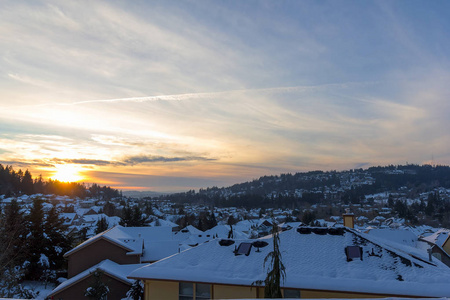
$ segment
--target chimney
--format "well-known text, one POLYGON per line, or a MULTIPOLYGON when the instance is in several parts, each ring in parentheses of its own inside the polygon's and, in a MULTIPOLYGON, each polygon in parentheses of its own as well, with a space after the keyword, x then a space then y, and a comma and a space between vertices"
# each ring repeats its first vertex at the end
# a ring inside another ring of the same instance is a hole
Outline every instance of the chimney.
POLYGON ((345 214, 344 212, 343 217, 344 225, 345 227, 354 228, 354 219, 355 217, 353 213, 350 213, 350 211, 347 207, 345 214))

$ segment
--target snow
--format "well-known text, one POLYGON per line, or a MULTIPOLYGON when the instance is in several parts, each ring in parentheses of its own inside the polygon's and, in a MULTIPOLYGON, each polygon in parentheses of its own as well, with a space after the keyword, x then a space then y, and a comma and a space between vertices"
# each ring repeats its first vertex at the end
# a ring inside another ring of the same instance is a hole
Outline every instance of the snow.
POLYGON ((92 243, 102 238, 112 242, 123 247, 129 251, 126 255, 137 255, 142 254, 142 261, 155 261, 178 252, 178 242, 172 239, 172 228, 163 226, 157 227, 123 227, 118 225, 91 238, 81 244, 75 248, 65 253, 65 257, 92 243))
POLYGON ((39 265, 46 268, 49 267, 50 263, 49 265, 49 260, 47 256, 43 254, 40 254, 39 265))
POLYGON ((369 235, 389 240, 398 243, 402 243, 409 246, 414 247, 416 246, 418 238, 419 237, 409 230, 403 229, 384 228, 386 229, 373 229, 368 232, 369 235))
POLYGON ((22 285, 23 285, 23 287, 31 291, 36 295, 38 295, 33 299, 38 300, 42 300, 47 299, 47 297, 51 291, 52 291, 55 286, 55 285, 50 283, 46 284, 42 282, 34 281, 24 281, 22 285))
POLYGON ((450 231, 447 229, 441 228, 443 229, 441 229, 430 235, 422 238, 424 240, 442 247, 449 235, 450 231))
POLYGON ((127 283, 132 284, 133 280, 127 278, 127 275, 138 268, 139 268, 145 265, 141 264, 131 264, 121 265, 114 262, 110 260, 105 260, 100 263, 86 270, 67 280, 63 282, 52 291, 49 296, 51 296, 65 289, 79 281, 87 277, 96 270, 100 270, 109 275, 127 283))
MULTIPOLYGON (((300 234, 293 229, 280 234, 280 248, 282 252, 282 260, 286 268, 286 280, 283 286, 293 288, 346 291, 400 295, 442 297, 450 294, 450 269, 442 264, 431 265, 394 248, 387 246, 380 246, 380 242, 372 242, 370 235, 362 235, 354 231, 347 231, 343 236, 333 235, 300 234), (357 241, 363 248, 363 260, 356 260, 348 262, 344 251, 346 246, 355 244, 357 241), (369 256, 373 249, 378 256, 369 256), (399 275, 403 281, 398 281, 399 275)), ((241 255, 235 256, 233 252, 240 242, 251 242, 255 240, 241 240, 230 246, 220 246, 216 239, 134 271, 128 278, 140 278, 174 280, 187 280, 196 282, 217 283, 239 285, 250 285, 257 280, 264 280, 267 271, 263 269, 263 260, 273 247, 271 238, 265 238, 269 245, 263 248, 257 253, 253 247, 249 256, 241 255)))

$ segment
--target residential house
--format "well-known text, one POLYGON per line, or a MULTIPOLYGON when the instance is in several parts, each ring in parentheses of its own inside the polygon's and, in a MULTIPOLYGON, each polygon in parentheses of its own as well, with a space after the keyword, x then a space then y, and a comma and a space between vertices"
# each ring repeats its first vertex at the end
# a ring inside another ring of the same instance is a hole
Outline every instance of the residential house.
POLYGON ((430 235, 424 237, 422 236, 418 239, 429 244, 431 253, 433 256, 440 260, 445 264, 450 267, 450 242, 449 238, 450 234, 450 230, 442 228, 430 235))
POLYGON ((172 231, 171 227, 123 227, 118 225, 87 240, 78 246, 63 255, 68 261, 68 277, 70 278, 99 263, 107 259, 119 264, 135 264, 147 262, 153 262, 178 252, 178 242, 172 239, 172 231))
POLYGON ((49 299, 74 300, 87 298, 85 296, 86 290, 94 284, 96 279, 93 275, 96 270, 102 273, 101 278, 102 282, 108 287, 109 291, 107 295, 107 299, 112 300, 119 300, 124 298, 131 287, 133 280, 127 278, 127 275, 138 268, 143 266, 143 264, 137 264, 121 265, 109 260, 105 260, 100 263, 82 272, 62 283, 51 292, 48 296, 49 299))
MULTIPOLYGON (((282 284, 282 291, 285 297, 296 298, 332 298, 413 297, 447 297, 450 293, 450 270, 438 260, 429 261, 427 252, 403 245, 390 246, 388 240, 375 239, 368 235, 349 228, 322 228, 300 227, 279 233, 283 265, 286 267, 286 276, 282 284)), ((264 268, 264 260, 273 249, 272 237, 257 240, 258 244, 253 240, 213 240, 165 259, 138 269, 131 273, 127 278, 144 280, 145 286, 145 299, 175 300, 187 297, 191 299, 228 299, 263 298, 265 289, 254 285, 258 282, 265 280, 269 265, 264 268)))

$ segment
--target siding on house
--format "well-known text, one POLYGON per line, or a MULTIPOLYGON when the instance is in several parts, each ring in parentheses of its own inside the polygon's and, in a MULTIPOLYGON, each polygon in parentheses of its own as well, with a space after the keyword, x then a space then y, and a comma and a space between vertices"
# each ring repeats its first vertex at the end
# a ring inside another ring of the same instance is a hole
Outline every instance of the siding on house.
POLYGON ((68 257, 68 277, 70 278, 95 265, 106 259, 111 260, 119 264, 136 264, 140 263, 140 255, 125 255, 129 251, 107 240, 101 238, 96 241, 72 253, 68 257))
MULTIPOLYGON (((53 299, 70 300, 74 300, 85 299, 84 293, 88 287, 92 285, 94 279, 92 275, 59 292, 53 295, 52 294, 53 299)), ((127 284, 112 277, 104 273, 103 277, 103 281, 109 288, 111 292, 107 295, 108 300, 119 300, 123 298, 131 287, 131 285, 127 284)))
POLYGON ((450 255, 450 244, 449 237, 450 237, 449 235, 443 244, 442 247, 446 253, 450 255))
MULTIPOLYGON (((212 284, 212 299, 255 299, 264 298, 264 287, 246 286, 216 284, 212 284)), ((145 280, 145 300, 152 300, 156 299, 161 300, 178 300, 179 282, 175 281, 153 280, 145 280)), ((301 298, 315 299, 320 298, 329 298, 334 299, 341 298, 383 298, 392 297, 395 295, 383 294, 357 293, 355 292, 331 291, 321 290, 300 289, 301 298)))

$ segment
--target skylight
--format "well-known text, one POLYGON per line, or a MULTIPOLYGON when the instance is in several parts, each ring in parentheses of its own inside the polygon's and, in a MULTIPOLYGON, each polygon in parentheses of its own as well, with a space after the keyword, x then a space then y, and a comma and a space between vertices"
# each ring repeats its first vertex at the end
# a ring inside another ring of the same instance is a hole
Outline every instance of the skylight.
POLYGON ((236 251, 235 249, 235 255, 244 255, 248 256, 252 247, 252 243, 244 242, 242 243, 241 243, 237 249, 236 251))
POLYGON ((345 252, 347 257, 347 261, 351 261, 355 259, 358 259, 362 260, 362 247, 358 246, 348 246, 345 248, 345 252))

